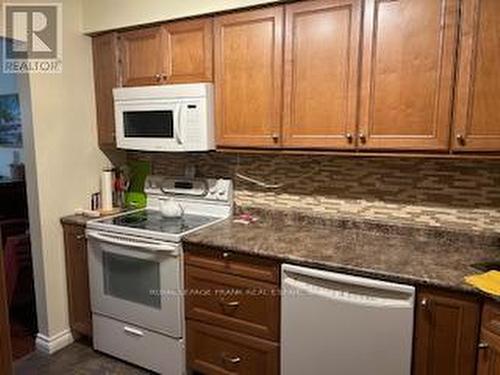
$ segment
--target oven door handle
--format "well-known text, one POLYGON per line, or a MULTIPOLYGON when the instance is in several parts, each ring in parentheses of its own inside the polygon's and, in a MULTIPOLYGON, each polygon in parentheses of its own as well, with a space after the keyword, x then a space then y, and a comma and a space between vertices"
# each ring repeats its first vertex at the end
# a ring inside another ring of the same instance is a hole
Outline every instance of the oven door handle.
POLYGON ((120 245, 145 250, 143 251, 160 252, 164 252, 177 253, 178 249, 178 245, 174 244, 156 244, 149 242, 142 242, 134 238, 133 240, 128 240, 128 238, 119 236, 109 236, 94 232, 87 232, 87 237, 100 241, 116 245, 120 245))

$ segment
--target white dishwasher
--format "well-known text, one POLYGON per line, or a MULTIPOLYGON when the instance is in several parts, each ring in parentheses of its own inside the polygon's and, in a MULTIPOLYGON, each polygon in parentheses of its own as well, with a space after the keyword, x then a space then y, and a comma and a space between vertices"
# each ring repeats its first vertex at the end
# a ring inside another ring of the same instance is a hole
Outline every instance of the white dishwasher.
POLYGON ((411 371, 411 362, 415 290, 412 286, 403 285, 291 265, 283 264, 282 270, 281 343, 281 367, 283 375, 325 374, 334 375, 409 375, 411 371))

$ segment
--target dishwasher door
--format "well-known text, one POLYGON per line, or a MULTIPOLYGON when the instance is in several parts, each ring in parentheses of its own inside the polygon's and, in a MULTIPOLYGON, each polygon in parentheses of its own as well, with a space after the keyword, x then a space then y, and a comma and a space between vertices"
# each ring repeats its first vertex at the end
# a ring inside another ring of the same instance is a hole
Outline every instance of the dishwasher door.
POLYGON ((282 268, 281 345, 281 367, 283 375, 325 374, 338 375, 406 375, 411 373, 411 363, 415 289, 409 286, 285 264, 282 268))

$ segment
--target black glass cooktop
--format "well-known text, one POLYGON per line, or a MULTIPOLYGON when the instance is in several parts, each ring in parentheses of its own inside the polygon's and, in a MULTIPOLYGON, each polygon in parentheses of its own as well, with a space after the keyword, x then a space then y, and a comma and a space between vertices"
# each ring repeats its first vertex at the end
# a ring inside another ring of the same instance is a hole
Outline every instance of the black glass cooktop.
POLYGON ((101 221, 103 223, 151 231, 175 234, 181 234, 185 232, 205 225, 218 219, 214 217, 191 214, 185 214, 179 218, 169 218, 163 217, 159 211, 146 209, 141 211, 134 212, 101 221))

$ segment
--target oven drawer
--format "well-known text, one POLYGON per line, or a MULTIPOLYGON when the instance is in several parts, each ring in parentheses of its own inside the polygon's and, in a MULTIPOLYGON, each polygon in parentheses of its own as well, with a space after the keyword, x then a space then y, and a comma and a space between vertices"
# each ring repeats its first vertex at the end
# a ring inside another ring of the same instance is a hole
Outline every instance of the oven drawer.
POLYGON ((247 375, 260 374, 273 375, 278 374, 279 370, 278 356, 279 346, 271 342, 200 323, 188 320, 187 327, 187 360, 189 369, 212 375, 223 375, 232 374, 247 375))
POLYGON ((278 263, 268 259, 225 251, 216 250, 199 245, 185 244, 185 263, 191 265, 231 274, 268 282, 279 284, 279 267, 278 263))
POLYGON ((198 320, 215 325, 275 341, 279 341, 279 289, 275 285, 227 274, 212 271, 187 265, 186 270, 186 284, 187 292, 185 301, 186 305, 186 317, 198 320))
POLYGON ((135 326, 99 315, 93 314, 93 341, 95 349, 145 368, 164 374, 181 375, 184 370, 184 360, 181 340, 175 339, 135 326))

